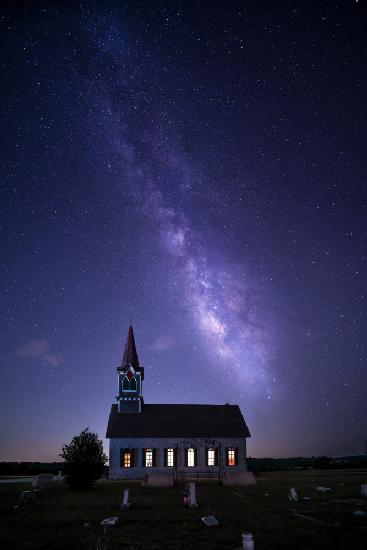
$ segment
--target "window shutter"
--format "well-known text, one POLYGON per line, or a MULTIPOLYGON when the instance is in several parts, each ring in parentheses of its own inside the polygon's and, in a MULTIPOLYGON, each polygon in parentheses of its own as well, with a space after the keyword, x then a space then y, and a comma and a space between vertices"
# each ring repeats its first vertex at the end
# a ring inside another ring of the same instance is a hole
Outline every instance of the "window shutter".
POLYGON ((152 465, 154 468, 157 464, 157 450, 158 449, 154 448, 152 450, 152 465))
POLYGON ((167 448, 164 448, 164 467, 167 467, 167 448))
POLYGON ((214 462, 215 466, 218 466, 218 447, 215 447, 214 452, 214 462))
POLYGON ((134 462, 134 457, 135 459, 134 452, 136 450, 132 449, 128 449, 130 450, 130 463, 131 467, 134 467, 135 463, 134 462))
POLYGON ((197 447, 195 447, 194 450, 194 466, 197 466, 197 447))
POLYGON ((237 467, 238 463, 238 451, 239 451, 238 447, 235 447, 235 464, 237 467))
POLYGON ((208 466, 209 466, 208 461, 208 447, 205 447, 205 465, 208 466))
POLYGON ((123 467, 124 452, 125 450, 126 449, 122 448, 120 450, 120 467, 123 467))
POLYGON ((186 447, 184 450, 184 459, 185 457, 184 464, 186 468, 188 465, 188 450, 186 447))
POLYGON ((227 466, 229 465, 228 454, 229 449, 227 446, 225 449, 225 465, 227 466))
POLYGON ((178 448, 174 448, 174 467, 177 467, 178 465, 178 448))

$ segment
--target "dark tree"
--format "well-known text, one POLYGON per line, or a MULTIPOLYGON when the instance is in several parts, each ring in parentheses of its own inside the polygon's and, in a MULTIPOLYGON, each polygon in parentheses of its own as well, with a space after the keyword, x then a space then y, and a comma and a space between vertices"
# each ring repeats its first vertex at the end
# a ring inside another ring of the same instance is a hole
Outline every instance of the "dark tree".
POLYGON ((85 489, 91 487, 94 482, 102 476, 107 457, 103 452, 102 442, 96 434, 88 432, 89 428, 85 428, 79 435, 74 437, 70 444, 64 444, 60 455, 65 461, 63 468, 66 483, 68 483, 72 489, 85 489))

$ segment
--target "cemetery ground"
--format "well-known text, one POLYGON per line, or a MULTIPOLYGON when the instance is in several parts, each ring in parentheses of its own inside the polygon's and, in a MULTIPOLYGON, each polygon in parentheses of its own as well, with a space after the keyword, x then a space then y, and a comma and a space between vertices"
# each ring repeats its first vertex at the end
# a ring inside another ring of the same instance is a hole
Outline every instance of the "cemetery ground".
POLYGON ((367 511, 367 498, 360 497, 360 483, 367 483, 367 470, 335 470, 319 471, 298 471, 266 472, 260 475, 256 486, 244 487, 226 487, 215 484, 197 485, 198 509, 188 509, 183 506, 183 484, 169 488, 156 488, 142 487, 138 482, 110 481, 102 480, 96 483, 90 491, 73 492, 62 482, 56 482, 40 491, 36 503, 13 509, 22 490, 32 489, 30 484, 0 484, 0 547, 6 550, 48 550, 75 549, 82 550, 151 549, 220 550, 241 548, 241 533, 249 530, 254 536, 256 550, 278 550, 329 549, 361 550, 367 548, 367 518, 353 516, 353 510, 367 511), (200 518, 213 514, 219 521, 219 527, 205 527, 200 518), (120 510, 123 490, 129 487, 130 510, 120 510), (102 528, 100 521, 111 516, 118 516, 118 523, 115 527, 102 528), (300 498, 300 502, 289 502, 288 493, 291 487, 295 488, 300 498), (317 491, 316 486, 331 487, 327 492, 317 491), (293 510, 307 517, 294 516, 293 510), (311 497, 307 501, 301 497, 311 497))

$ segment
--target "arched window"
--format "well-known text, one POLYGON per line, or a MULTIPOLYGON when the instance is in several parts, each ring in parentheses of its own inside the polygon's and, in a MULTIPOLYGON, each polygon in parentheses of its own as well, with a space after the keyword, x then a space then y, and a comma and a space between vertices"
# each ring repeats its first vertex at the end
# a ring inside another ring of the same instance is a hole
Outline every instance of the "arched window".
POLYGON ((146 450, 145 448, 145 467, 152 467, 153 465, 153 451, 151 448, 147 448, 146 450))
POLYGON ((137 382, 135 377, 132 377, 130 381, 126 375, 123 380, 122 389, 125 391, 136 391, 137 389, 137 382))
POLYGON ((236 464, 236 457, 235 448, 233 447, 229 447, 227 450, 227 465, 230 466, 235 466, 236 464))
POLYGON ((167 451, 167 466, 169 467, 173 467, 174 465, 174 449, 172 448, 168 448, 167 451))
POLYGON ((210 448, 208 449, 207 460, 207 465, 210 466, 215 466, 215 450, 214 448, 210 448))
POLYGON ((187 465, 190 467, 194 467, 195 465, 195 452, 194 448, 189 448, 187 451, 187 465))
POLYGON ((126 468, 130 468, 131 466, 131 450, 129 449, 125 449, 123 453, 123 467, 126 468))

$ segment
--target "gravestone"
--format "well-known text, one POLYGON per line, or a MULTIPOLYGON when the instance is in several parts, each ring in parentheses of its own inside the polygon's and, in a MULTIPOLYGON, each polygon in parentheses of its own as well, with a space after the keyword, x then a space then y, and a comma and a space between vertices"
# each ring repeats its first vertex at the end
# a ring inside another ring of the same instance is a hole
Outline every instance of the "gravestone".
POLYGON ((202 517, 202 522, 203 522, 205 526, 210 527, 219 526, 219 523, 217 519, 213 516, 204 516, 206 517, 202 517))
POLYGON ((242 536, 242 541, 243 549, 246 550, 254 550, 254 542, 253 535, 250 533, 243 533, 242 536))
POLYGON ((128 509, 131 505, 132 504, 128 502, 129 490, 130 489, 124 489, 123 496, 123 501, 121 505, 120 504, 120 508, 124 509, 128 509))
POLYGON ((294 502, 298 502, 299 498, 298 499, 298 495, 295 489, 296 488, 291 488, 289 492, 289 500, 294 502))
POLYGON ((196 501, 196 491, 195 482, 189 482, 189 508, 194 508, 198 507, 198 505, 196 501))
POLYGON ((105 519, 101 521, 101 526, 106 527, 110 526, 114 526, 116 525, 118 521, 118 517, 114 516, 105 519))

